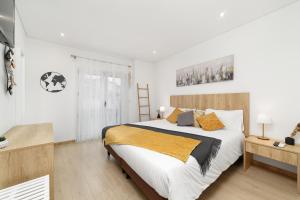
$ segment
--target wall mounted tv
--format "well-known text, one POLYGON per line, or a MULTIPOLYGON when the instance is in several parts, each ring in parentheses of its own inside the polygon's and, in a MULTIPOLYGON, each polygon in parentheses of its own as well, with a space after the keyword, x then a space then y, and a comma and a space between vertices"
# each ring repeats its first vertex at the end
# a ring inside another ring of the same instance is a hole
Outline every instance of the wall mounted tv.
POLYGON ((0 0, 0 42, 13 48, 15 44, 15 0, 0 0))

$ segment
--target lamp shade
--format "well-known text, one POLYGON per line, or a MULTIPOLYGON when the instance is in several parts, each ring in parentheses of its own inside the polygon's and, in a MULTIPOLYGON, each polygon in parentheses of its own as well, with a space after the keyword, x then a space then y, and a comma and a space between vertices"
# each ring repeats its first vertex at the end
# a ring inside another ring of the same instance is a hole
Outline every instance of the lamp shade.
POLYGON ((164 106, 160 106, 160 110, 159 108, 160 112, 164 113, 162 112, 165 112, 165 107, 164 106))
POLYGON ((257 123, 262 124, 272 124, 272 119, 268 116, 264 114, 259 114, 257 118, 257 123))

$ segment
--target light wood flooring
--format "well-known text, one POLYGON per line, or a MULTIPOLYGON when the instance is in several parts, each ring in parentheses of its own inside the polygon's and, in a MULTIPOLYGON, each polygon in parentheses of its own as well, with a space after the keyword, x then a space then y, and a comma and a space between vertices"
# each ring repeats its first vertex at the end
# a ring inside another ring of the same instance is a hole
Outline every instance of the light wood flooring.
MULTIPOLYGON (((54 177, 55 189, 55 200, 144 200, 146 199, 136 186, 122 174, 121 170, 113 159, 107 160, 105 149, 100 141, 90 141, 88 142, 80 143, 60 144, 55 146, 55 173, 54 177)), ((202 194, 200 200, 293 200, 300 200, 300 195, 297 193, 295 180, 268 171, 254 166, 250 167, 247 173, 243 172, 242 163, 237 163, 228 170, 202 194)))

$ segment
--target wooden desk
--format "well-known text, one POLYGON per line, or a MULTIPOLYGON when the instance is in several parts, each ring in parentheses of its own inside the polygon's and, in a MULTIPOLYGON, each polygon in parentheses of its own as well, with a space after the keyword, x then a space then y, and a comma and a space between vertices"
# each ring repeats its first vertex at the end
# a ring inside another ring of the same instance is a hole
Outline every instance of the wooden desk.
POLYGON ((246 138, 245 137, 244 146, 244 169, 245 171, 250 167, 253 154, 268 158, 275 160, 292 165, 297 167, 297 187, 299 194, 300 192, 300 146, 298 145, 293 146, 291 145, 286 145, 284 148, 274 147, 273 144, 276 140, 261 140, 254 136, 250 136, 246 138))
POLYGON ((33 179, 43 176, 48 175, 50 176, 50 196, 52 200, 54 199, 53 171, 54 169, 54 146, 53 131, 52 124, 48 123, 38 124, 17 126, 11 129, 4 135, 8 140, 9 146, 3 149, 0 149, 0 189, 8 187, 33 179))

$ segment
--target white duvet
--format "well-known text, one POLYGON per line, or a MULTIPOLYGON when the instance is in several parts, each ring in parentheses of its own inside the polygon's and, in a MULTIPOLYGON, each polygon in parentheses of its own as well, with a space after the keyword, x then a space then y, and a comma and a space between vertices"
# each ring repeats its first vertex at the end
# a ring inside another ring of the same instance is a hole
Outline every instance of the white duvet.
POLYGON ((195 134, 200 135, 217 138, 222 140, 222 144, 216 158, 211 161, 211 165, 204 177, 200 171, 199 165, 194 157, 190 156, 187 162, 185 163, 173 157, 142 148, 128 145, 112 145, 112 147, 117 154, 124 159, 131 168, 148 184, 161 196, 170 200, 193 200, 198 198, 202 192, 220 176, 222 172, 234 163, 242 154, 242 149, 243 133, 241 132, 229 130, 222 130, 211 132, 206 132, 199 128, 189 127, 180 127, 165 120, 154 120, 156 121, 151 121, 136 123, 136 124, 149 126, 195 134))

